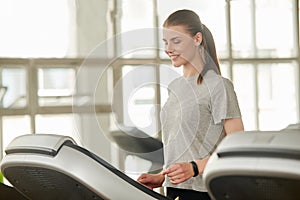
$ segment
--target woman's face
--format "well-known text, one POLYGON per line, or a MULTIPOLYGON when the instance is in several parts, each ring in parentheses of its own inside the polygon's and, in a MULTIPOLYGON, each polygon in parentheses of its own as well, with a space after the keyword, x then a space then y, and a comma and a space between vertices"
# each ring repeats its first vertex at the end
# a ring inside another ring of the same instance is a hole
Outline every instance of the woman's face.
POLYGON ((165 44, 165 50, 166 54, 170 57, 173 66, 178 67, 183 66, 181 65, 186 65, 192 62, 199 50, 197 45, 195 45, 195 42, 192 36, 186 31, 184 26, 168 26, 170 27, 165 27, 163 31, 163 40, 165 44))

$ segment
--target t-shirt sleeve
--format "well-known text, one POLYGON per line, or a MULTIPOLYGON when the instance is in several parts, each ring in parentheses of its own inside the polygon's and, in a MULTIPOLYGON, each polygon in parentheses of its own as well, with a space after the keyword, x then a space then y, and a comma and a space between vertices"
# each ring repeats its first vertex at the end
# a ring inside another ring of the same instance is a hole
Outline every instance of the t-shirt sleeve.
POLYGON ((240 118, 241 114, 237 98, 232 82, 227 79, 224 78, 220 79, 211 93, 211 106, 212 116, 215 124, 221 123, 224 119, 235 118, 240 118))

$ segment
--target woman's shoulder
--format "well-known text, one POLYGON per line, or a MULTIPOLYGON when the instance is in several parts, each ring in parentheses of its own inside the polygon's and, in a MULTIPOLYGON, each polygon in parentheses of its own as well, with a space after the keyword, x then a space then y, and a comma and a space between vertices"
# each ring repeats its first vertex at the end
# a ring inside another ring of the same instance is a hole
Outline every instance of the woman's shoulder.
POLYGON ((179 77, 177 77, 171 81, 168 85, 168 87, 173 87, 180 83, 182 81, 183 77, 181 76, 179 77))
POLYGON ((233 89, 234 87, 233 83, 230 79, 223 77, 222 78, 225 88, 229 89, 233 89))
POLYGON ((229 91, 234 90, 233 83, 231 80, 218 74, 212 70, 209 70, 205 76, 204 78, 206 85, 209 89, 210 91, 214 91, 217 92, 221 90, 224 90, 229 91))

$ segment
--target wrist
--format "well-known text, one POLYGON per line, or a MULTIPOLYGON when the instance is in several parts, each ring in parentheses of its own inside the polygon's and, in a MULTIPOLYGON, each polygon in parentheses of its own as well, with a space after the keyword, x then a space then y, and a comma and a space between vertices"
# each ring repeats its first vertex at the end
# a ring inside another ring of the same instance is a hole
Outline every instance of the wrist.
POLYGON ((197 165, 195 161, 191 161, 190 163, 192 164, 194 174, 193 177, 195 177, 199 175, 199 170, 197 165))

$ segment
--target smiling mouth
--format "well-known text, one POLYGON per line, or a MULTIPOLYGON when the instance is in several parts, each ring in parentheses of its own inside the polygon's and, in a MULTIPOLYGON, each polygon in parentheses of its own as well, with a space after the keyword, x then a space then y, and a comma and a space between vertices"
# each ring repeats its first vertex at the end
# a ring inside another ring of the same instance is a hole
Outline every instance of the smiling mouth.
POLYGON ((171 55, 169 56, 171 60, 175 60, 180 56, 178 55, 171 55))

